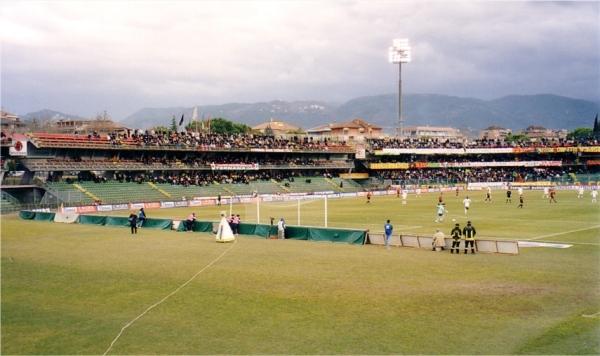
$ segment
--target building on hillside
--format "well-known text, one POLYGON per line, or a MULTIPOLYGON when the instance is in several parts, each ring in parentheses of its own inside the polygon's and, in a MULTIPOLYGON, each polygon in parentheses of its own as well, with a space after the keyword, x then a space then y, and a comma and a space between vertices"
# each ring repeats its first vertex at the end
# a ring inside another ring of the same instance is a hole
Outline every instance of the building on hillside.
POLYGON ((460 131, 460 130, 449 127, 441 127, 419 126, 411 126, 409 127, 404 127, 403 130, 404 138, 414 139, 418 140, 423 139, 429 139, 436 140, 440 142, 446 142, 444 141, 455 142, 460 142, 465 140, 466 138, 460 131))
POLYGON ((364 141, 367 138, 378 138, 382 136, 382 127, 372 124, 360 119, 356 118, 352 120, 345 122, 339 124, 335 122, 329 125, 323 125, 307 130, 307 133, 311 135, 322 136, 329 136, 337 138, 338 140, 360 142, 364 141))
POLYGON ((24 131, 26 127, 26 123, 22 122, 19 117, 19 116, 9 112, 2 110, 0 112, 0 122, 1 130, 5 133, 25 132, 24 131))
POLYGON ((490 126, 484 130, 480 131, 478 137, 481 140, 503 140, 509 135, 513 133, 510 129, 506 129, 500 126, 490 126))
POLYGON ((534 142, 539 141, 549 141, 556 140, 565 139, 567 134, 567 130, 554 130, 548 129, 538 125, 533 126, 529 126, 524 130, 520 133, 530 138, 529 139, 534 142))
POLYGON ((306 130, 306 134, 310 136, 325 137, 330 137, 331 135, 331 125, 327 124, 328 125, 322 125, 312 128, 306 130))
POLYGON ((269 128, 273 131, 274 135, 284 135, 290 132, 298 131, 301 127, 296 127, 280 121, 275 121, 271 118, 270 122, 265 123, 252 127, 252 130, 259 131, 264 133, 267 128, 269 128))

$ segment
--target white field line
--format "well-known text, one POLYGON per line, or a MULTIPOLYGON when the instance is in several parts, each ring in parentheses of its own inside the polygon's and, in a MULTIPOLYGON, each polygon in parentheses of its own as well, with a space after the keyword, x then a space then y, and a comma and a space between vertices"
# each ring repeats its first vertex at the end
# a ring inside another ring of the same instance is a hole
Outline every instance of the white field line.
POLYGON ((590 318, 594 318, 599 315, 600 315, 600 312, 598 312, 594 314, 587 314, 582 315, 580 316, 590 318))
POLYGON ((596 226, 594 226, 586 228, 574 230, 567 231, 558 233, 545 235, 536 237, 535 238, 525 239, 526 240, 535 240, 550 237, 555 236, 568 234, 576 232, 588 230, 593 229, 600 227, 600 225, 596 226))
POLYGON ((228 252, 235 246, 236 242, 234 240, 233 244, 219 256, 199 271, 192 277, 187 281, 171 293, 158 302, 148 308, 142 313, 136 317, 124 326, 113 341, 111 343, 109 347, 103 355, 107 355, 107 354, 124 331, 127 328, 134 322, 139 319, 143 316, 149 311, 155 307, 159 305, 175 294, 184 287, 191 282, 199 275, 211 266, 228 252))

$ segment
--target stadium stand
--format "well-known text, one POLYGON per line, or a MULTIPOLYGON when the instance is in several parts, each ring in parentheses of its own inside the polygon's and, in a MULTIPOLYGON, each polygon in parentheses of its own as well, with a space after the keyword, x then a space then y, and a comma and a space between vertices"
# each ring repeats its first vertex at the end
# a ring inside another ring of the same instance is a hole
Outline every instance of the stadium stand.
MULTIPOLYGON (((2 141, 3 166, 8 160, 24 173, 17 183, 35 185, 32 189, 42 189, 46 194, 40 201, 46 204, 85 205, 152 201, 156 202, 203 197, 251 196, 257 194, 276 194, 324 192, 349 193, 392 186, 407 186, 464 185, 483 182, 567 184, 592 185, 599 181, 600 147, 595 139, 530 142, 513 142, 477 140, 467 143, 455 143, 426 140, 366 139, 366 158, 356 159, 357 151, 349 143, 306 137, 277 137, 243 134, 230 135, 181 132, 144 132, 135 130, 127 134, 95 133, 82 135, 45 133, 36 132, 14 137, 28 139, 26 154, 13 156, 9 152, 14 138, 8 137, 2 141)), ((17 205, 28 196, 15 196, 15 202, 2 202, 2 213, 10 210, 10 204, 17 205)), ((3 192, 9 188, 3 181, 3 192)))

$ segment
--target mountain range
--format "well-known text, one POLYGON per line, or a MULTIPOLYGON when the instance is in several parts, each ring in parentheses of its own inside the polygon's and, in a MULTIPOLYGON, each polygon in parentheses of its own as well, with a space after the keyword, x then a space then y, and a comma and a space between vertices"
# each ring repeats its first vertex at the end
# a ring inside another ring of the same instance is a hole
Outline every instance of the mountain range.
MULTIPOLYGON (((531 95, 511 95, 492 100, 487 100, 430 94, 404 94, 402 100, 403 127, 414 126, 433 126, 452 127, 461 129, 482 130, 490 126, 501 126, 514 132, 522 130, 529 126, 542 126, 549 129, 566 129, 570 131, 580 127, 592 128, 600 107, 599 103, 549 94, 531 95)), ((304 130, 321 125, 350 121, 356 117, 383 128, 383 132, 394 133, 398 120, 398 97, 396 93, 355 98, 344 103, 313 101, 276 101, 252 103, 231 103, 220 105, 197 106, 197 120, 219 117, 233 122, 254 126, 273 120, 281 121, 304 130)), ((185 123, 190 121, 195 107, 173 107, 169 108, 144 108, 121 120, 120 124, 133 128, 147 129, 156 126, 170 126, 174 116, 178 123, 183 114, 185 123)), ((39 112, 25 115, 21 119, 40 117, 39 112)))

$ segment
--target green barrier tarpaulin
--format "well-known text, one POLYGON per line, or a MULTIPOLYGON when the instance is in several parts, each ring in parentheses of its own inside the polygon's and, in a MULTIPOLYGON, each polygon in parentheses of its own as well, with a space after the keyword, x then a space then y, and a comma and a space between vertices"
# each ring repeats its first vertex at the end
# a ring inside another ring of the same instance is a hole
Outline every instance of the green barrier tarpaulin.
MULTIPOLYGON (((213 233, 213 222, 203 221, 194 221, 193 231, 196 232, 204 232, 208 233, 209 232, 213 233)), ((182 220, 179 224, 177 231, 187 231, 187 222, 186 220, 182 220)))
POLYGON ((80 224, 99 225, 105 225, 106 220, 107 218, 106 216, 90 215, 80 215, 79 218, 79 222, 80 224))
POLYGON ((308 240, 313 241, 322 241, 339 242, 355 244, 363 244, 365 240, 366 235, 366 231, 348 230, 335 229, 315 228, 308 228, 308 240))
POLYGON ((172 220, 168 219, 157 219, 149 218, 144 221, 142 228, 156 229, 165 230, 171 230, 172 228, 172 220))
POLYGON ((309 239, 309 235, 308 231, 310 229, 306 227, 296 226, 287 226, 285 232, 286 238, 291 239, 303 240, 307 240, 309 239))
POLYGON ((19 216, 21 219, 32 220, 35 218, 36 212, 28 211, 20 211, 19 214, 19 216))
POLYGON ((105 225, 109 226, 126 227, 130 227, 129 220, 128 222, 128 217, 119 217, 107 216, 106 218, 105 225))
POLYGON ((34 220, 47 221, 54 221, 55 215, 55 213, 41 212, 36 212, 34 220))

